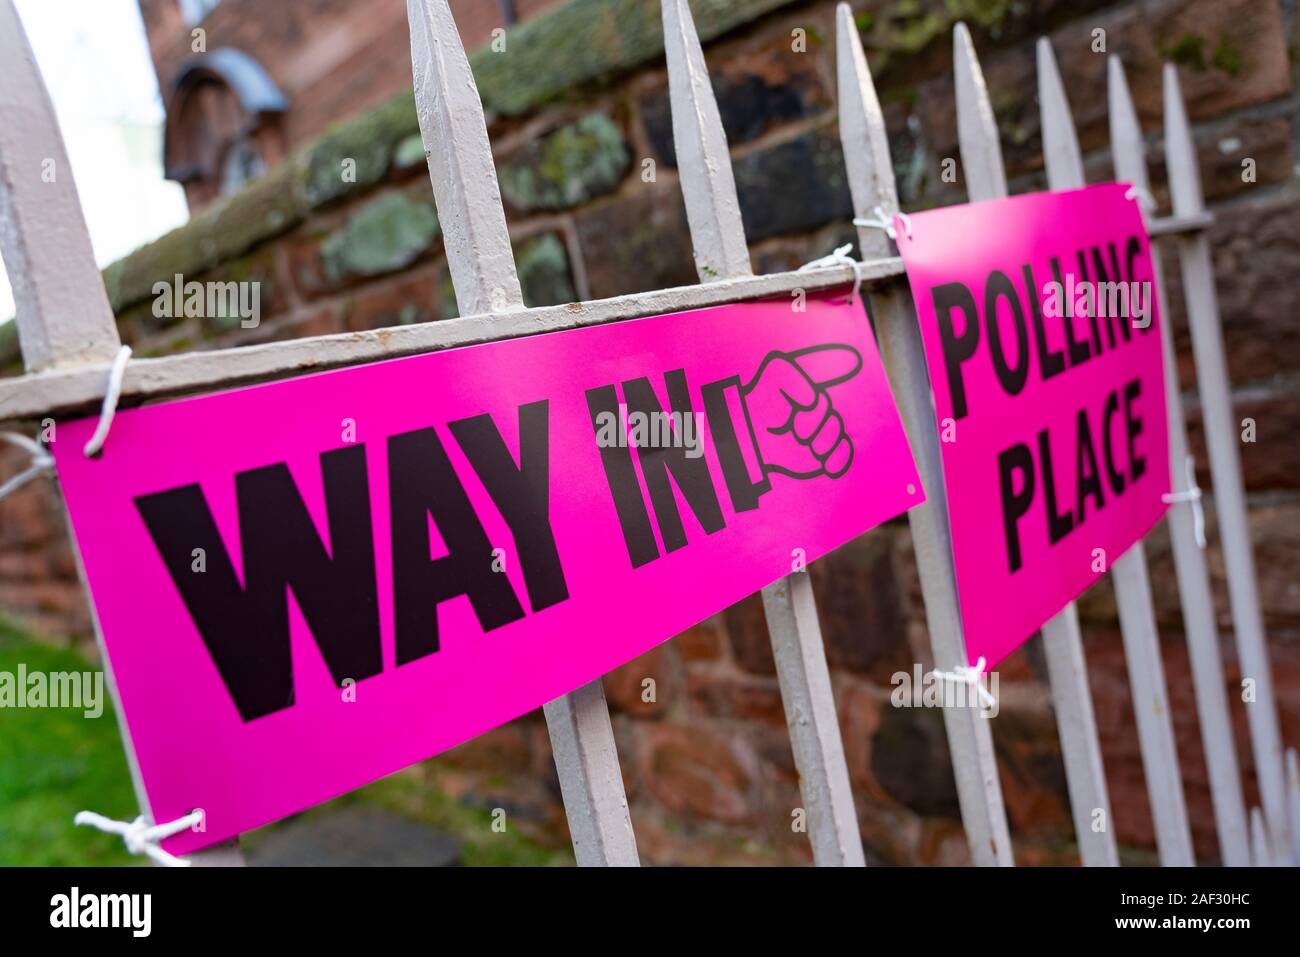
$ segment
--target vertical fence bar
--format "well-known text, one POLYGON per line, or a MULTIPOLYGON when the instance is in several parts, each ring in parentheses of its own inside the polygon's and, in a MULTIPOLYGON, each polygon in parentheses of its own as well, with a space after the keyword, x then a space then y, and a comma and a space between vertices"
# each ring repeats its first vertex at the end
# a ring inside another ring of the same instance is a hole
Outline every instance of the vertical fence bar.
MULTIPOLYGON (((523 301, 498 186, 481 101, 447 0, 407 0, 416 105, 448 261, 460 311, 464 315, 524 308, 523 301)), ((544 707, 576 858, 579 866, 638 866, 639 860, 603 686, 600 678, 544 707)))
MULTIPOLYGON (((117 326, 102 283, 54 110, 12 0, 0 0, 0 165, 0 248, 14 292, 19 339, 26 369, 33 371, 112 360, 121 346, 117 326)), ((91 619, 137 800, 145 818, 153 819, 92 601, 91 619)), ((194 864, 240 866, 243 862, 235 839, 190 856, 194 864)), ((90 602, 80 551, 69 521, 68 525, 82 589, 90 602)))
POLYGON ((0 0, 0 63, 3 67, 0 98, 0 244, 16 303, 16 318, 24 360, 29 371, 112 360, 120 345, 115 321, 105 293, 52 104, 12 0, 0 0))
MULTIPOLYGON (((928 499, 908 513, 936 668, 949 671, 969 663, 961 630, 939 446, 919 326, 908 295, 898 286, 872 293, 871 306, 882 356, 928 499)), ((885 124, 851 8, 843 2, 837 7, 837 64, 840 132, 856 218, 873 217, 877 206, 887 221, 899 208, 885 124)), ((963 822, 975 865, 1011 865, 1012 851, 989 724, 974 707, 945 707, 943 713, 963 822)), ((863 260, 896 254, 886 233, 862 226, 858 234, 863 260)))
MULTIPOLYGON (((1256 579, 1234 417, 1208 240, 1202 231, 1179 236, 1178 249, 1204 424, 1235 633, 1244 678, 1255 681, 1255 701, 1245 704, 1270 844, 1278 857, 1290 854, 1290 828, 1300 822, 1288 822, 1283 771, 1283 752, 1256 579)), ((1166 160, 1174 215, 1183 217, 1202 213, 1205 209, 1192 137, 1173 64, 1164 67, 1164 93, 1166 160)))
MULTIPOLYGON (((1139 542, 1112 563, 1112 574, 1131 685, 1146 778, 1160 856, 1165 865, 1190 866, 1195 864, 1160 652, 1143 542, 1139 542)), ((1049 41, 1041 39, 1038 45, 1038 68, 1050 76, 1045 82, 1040 75, 1040 88, 1049 90, 1043 104, 1044 158, 1051 189, 1073 189, 1084 186, 1082 162, 1071 116, 1049 41)), ((996 126, 984 134, 996 138, 996 126)), ((970 46, 969 34, 963 30, 966 46, 970 46)), ((999 162, 997 175, 1005 177, 999 162)), ((973 46, 969 55, 974 62, 973 46)))
MULTIPOLYGON (((1168 518, 1199 719, 1222 859, 1226 866, 1250 866, 1249 833, 1224 681, 1220 647, 1205 555, 1196 536, 1200 502, 1184 500, 1171 506, 1168 518)), ((1111 55, 1108 62, 1108 95, 1112 151, 1116 180, 1133 184, 1142 196, 1150 195, 1143 137, 1119 57, 1111 55)), ((1181 495, 1193 494, 1194 486, 1170 319, 1167 311, 1160 247, 1150 244, 1156 293, 1160 308, 1173 493, 1181 495)))
MULTIPOLYGON (((797 571, 763 590, 762 594, 793 751, 808 819, 808 832, 817 866, 865 866, 865 861, 809 574, 797 571)), ((752 272, 727 144, 694 22, 686 0, 662 0, 662 14, 677 162, 699 276, 703 282, 747 276, 752 272)))
POLYGON ((1291 860, 1294 865, 1300 866, 1300 759, 1295 748, 1286 751, 1286 782, 1289 817, 1292 826, 1290 830, 1291 844, 1291 860))
MULTIPOLYGON (((1110 802, 1089 686, 1081 633, 1076 606, 1073 602, 1047 622, 1042 629, 1045 657, 1053 692, 1077 838, 1083 863, 1117 867, 1119 863, 1110 802)), ((1065 189, 1067 182, 1083 183, 1082 161, 1067 100, 1050 44, 1041 39, 1036 50, 1043 147, 1050 189, 1065 189)))

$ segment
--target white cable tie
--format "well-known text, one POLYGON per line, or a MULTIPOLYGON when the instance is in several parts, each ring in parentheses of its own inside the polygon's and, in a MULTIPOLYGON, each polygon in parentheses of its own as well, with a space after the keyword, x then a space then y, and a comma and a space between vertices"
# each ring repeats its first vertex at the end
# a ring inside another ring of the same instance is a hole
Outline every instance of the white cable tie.
POLYGON ((114 359, 111 367, 108 385, 101 409, 100 419, 94 432, 83 448, 86 457, 94 457, 101 452, 114 418, 121 390, 127 362, 133 350, 127 345, 122 345, 114 359))
POLYGON ((1131 185, 1125 194, 1125 199, 1132 200, 1137 200, 1139 204, 1146 213, 1153 214, 1157 211, 1157 203, 1152 193, 1145 188, 1135 185, 1131 185))
POLYGON ((990 710, 997 706, 997 702, 982 680, 985 673, 986 663, 984 656, 980 656, 974 666, 959 666, 951 672, 936 670, 932 674, 939 679, 967 685, 974 688, 981 703, 990 710))
POLYGON ((864 264, 852 258, 849 254, 853 244, 845 244, 835 249, 832 253, 809 262, 799 268, 799 272, 832 267, 839 265, 846 265, 853 269, 855 279, 849 302, 852 303, 857 297, 863 278, 861 269, 864 264))
POLYGON ((1168 504, 1191 504, 1193 511, 1194 533, 1199 549, 1204 550, 1207 546, 1206 531, 1202 491, 1198 485, 1196 478, 1194 457, 1188 454, 1185 463, 1187 490, 1180 492, 1171 492, 1162 494, 1162 501, 1168 504))
POLYGON ((128 851, 134 855, 144 854, 161 866, 172 867, 187 867, 192 865, 189 860, 172 855, 160 847, 159 842, 195 826, 203 820, 203 810, 196 810, 185 816, 163 825, 149 825, 143 815, 128 823, 111 819, 90 811, 79 811, 74 818, 74 825, 89 825, 103 832, 122 836, 128 851))
POLYGON ((0 485, 0 499, 4 498, 34 478, 52 468, 55 462, 43 445, 20 432, 0 432, 0 438, 28 452, 31 458, 28 467, 0 485))
MULTIPOLYGON (((854 226, 862 228, 872 228, 881 230, 892 240, 897 240, 897 232, 890 217, 886 214, 881 206, 875 206, 870 217, 858 217, 851 220, 854 226)), ((903 224, 906 237, 910 240, 912 236, 912 229, 910 217, 906 214, 900 211, 895 214, 903 224)))

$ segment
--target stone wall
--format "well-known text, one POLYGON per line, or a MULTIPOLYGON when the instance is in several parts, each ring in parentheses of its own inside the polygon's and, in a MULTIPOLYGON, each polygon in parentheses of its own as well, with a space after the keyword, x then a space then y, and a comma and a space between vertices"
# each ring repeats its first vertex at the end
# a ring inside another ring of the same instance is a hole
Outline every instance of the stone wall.
MULTIPOLYGON (((904 207, 914 209, 963 201, 952 92, 950 27, 958 14, 972 24, 1001 128, 1013 192, 1043 188, 1032 43, 1041 32, 1051 35, 1076 115, 1090 179, 1106 179, 1105 59, 1091 50, 1094 29, 1104 29, 1108 52, 1123 55, 1144 126, 1159 145, 1161 62, 1178 62, 1198 140, 1202 175, 1218 220, 1211 235, 1238 414, 1256 420, 1258 440, 1242 446, 1263 602, 1286 740, 1300 744, 1300 455, 1300 329, 1293 319, 1300 262, 1300 199, 1295 150, 1300 109, 1294 85, 1298 31, 1295 0, 1043 0, 872 0, 853 4, 888 116, 904 207), (1255 160, 1255 182, 1242 181, 1244 159, 1255 160), (941 176, 946 158, 956 160, 954 183, 941 176)), ((105 280, 126 340, 146 355, 450 318, 455 310, 411 97, 404 95, 326 134, 244 192, 106 270, 105 280), (260 280, 264 321, 253 331, 221 319, 156 320, 150 308, 151 285, 179 273, 190 279, 260 280), (356 160, 356 182, 339 177, 345 159, 356 160)), ((696 282, 674 160, 656 1, 574 0, 512 31, 506 53, 474 55, 526 298, 532 306, 696 282)), ((605 678, 638 839, 646 860, 658 863, 804 862, 810 859, 806 837, 790 828, 800 797, 761 605, 755 595, 605 678), (641 700, 645 677, 656 679, 656 701, 641 700)), ((871 863, 958 863, 967 859, 940 713, 889 707, 890 675, 931 661, 906 522, 894 522, 846 546, 812 568, 863 836, 871 863)), ((848 193, 835 125, 834 4, 783 0, 705 0, 694 5, 730 143, 755 270, 791 269, 852 237, 848 193), (807 52, 791 50, 795 29, 805 30, 807 52)), ((1035 639, 1000 668, 1002 710, 993 727, 1018 860, 1025 864, 1075 861, 1064 776, 1039 643, 1035 639)), ((52 636, 84 640, 89 627, 52 484, 41 481, 0 505, 0 607, 52 636)), ((538 711, 435 760, 441 785, 471 802, 508 809, 514 821, 548 841, 566 840, 545 726, 538 711)), ((1112 594, 1103 583, 1078 604, 1120 843, 1131 860, 1150 859, 1154 843, 1112 594)), ((1168 539, 1158 530, 1149 548, 1158 619, 1197 846, 1206 861, 1216 857, 1214 831, 1168 539)), ((1252 772, 1217 540, 1211 533, 1210 558, 1241 763, 1252 772)), ((1195 385, 1187 333, 1173 284, 1183 384, 1195 385)), ((1186 399, 1204 485, 1208 487, 1195 393, 1186 399)), ((6 454, 0 475, 20 464, 6 454)), ((1157 163, 1158 198, 1168 206, 1157 163)))

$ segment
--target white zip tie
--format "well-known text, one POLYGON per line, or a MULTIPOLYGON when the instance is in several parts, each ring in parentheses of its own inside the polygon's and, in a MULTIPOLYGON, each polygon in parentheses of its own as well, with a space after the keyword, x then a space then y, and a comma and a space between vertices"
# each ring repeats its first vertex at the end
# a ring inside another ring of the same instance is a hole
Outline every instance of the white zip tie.
POLYGON ((1202 492, 1197 483, 1195 471, 1195 461, 1193 455, 1188 455, 1185 462, 1187 490, 1182 492, 1171 492, 1162 494, 1162 501, 1168 504, 1192 504, 1195 537, 1199 548, 1203 550, 1207 547, 1204 511, 1202 501, 1203 497, 1202 492))
MULTIPOLYGON (((859 217, 852 220, 854 226, 862 228, 872 228, 882 230, 892 240, 897 240, 897 233, 891 218, 887 216, 882 207, 878 205, 873 209, 871 217, 859 217)), ((912 236, 912 229, 910 217, 906 214, 900 211, 896 215, 902 221, 906 237, 910 240, 912 236)))
POLYGON ((951 672, 934 670, 932 674, 942 680, 965 684, 974 688, 981 703, 991 710, 997 706, 997 701, 982 681, 985 672, 986 662, 985 656, 980 656, 974 666, 959 666, 951 672))
POLYGON ((24 485, 29 481, 53 467, 54 461, 43 445, 27 436, 20 433, 6 431, 0 433, 0 438, 30 453, 31 459, 28 467, 0 485, 0 500, 24 485))
POLYGON ((94 433, 84 446, 84 452, 87 457, 94 457, 100 453, 110 430, 120 395, 127 361, 133 352, 129 345, 122 345, 114 359, 111 367, 109 381, 101 409, 100 419, 94 433))
POLYGON ((1153 214, 1157 211, 1158 205, 1152 193, 1148 190, 1142 187, 1132 185, 1126 192, 1124 198, 1130 200, 1137 200, 1142 209, 1149 214, 1153 214))
POLYGON ((863 280, 861 268, 864 264, 852 258, 848 253, 852 248, 852 244, 845 244, 835 249, 832 253, 809 262, 799 268, 799 272, 831 267, 838 265, 847 265, 853 269, 855 278, 854 285, 849 300, 850 305, 856 298, 863 280))
POLYGON ((163 825, 149 825, 143 815, 128 823, 111 819, 90 811, 79 811, 74 818, 74 825, 89 825, 103 832, 121 835, 130 854, 145 854, 161 867, 191 867, 191 861, 170 854, 159 846, 159 842, 194 826, 203 820, 203 811, 196 810, 185 816, 163 825))

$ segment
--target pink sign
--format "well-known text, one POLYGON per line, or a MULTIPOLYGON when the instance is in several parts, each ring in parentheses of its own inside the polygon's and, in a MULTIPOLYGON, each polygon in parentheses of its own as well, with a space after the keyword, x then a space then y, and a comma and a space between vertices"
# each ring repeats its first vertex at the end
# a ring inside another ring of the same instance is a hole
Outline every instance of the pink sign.
POLYGON ((730 305, 398 359, 120 413, 100 459, 87 459, 81 448, 96 423, 90 418, 60 426, 54 454, 153 818, 164 822, 203 808, 207 829, 165 842, 177 854, 253 829, 448 749, 589 682, 924 499, 862 305, 812 298, 801 313, 787 301, 730 305))
POLYGON ((935 400, 963 625, 971 664, 982 655, 991 668, 1094 582, 1163 516, 1170 483, 1161 339, 1149 247, 1139 209, 1122 184, 1106 184, 1069 192, 1037 194, 930 211, 909 217, 911 230, 900 229, 899 245, 915 298, 935 400))

